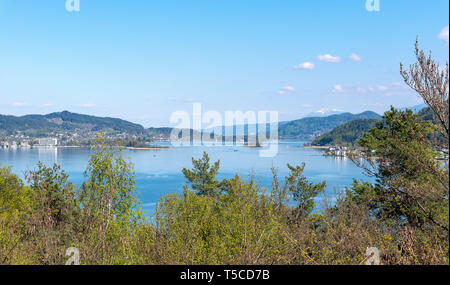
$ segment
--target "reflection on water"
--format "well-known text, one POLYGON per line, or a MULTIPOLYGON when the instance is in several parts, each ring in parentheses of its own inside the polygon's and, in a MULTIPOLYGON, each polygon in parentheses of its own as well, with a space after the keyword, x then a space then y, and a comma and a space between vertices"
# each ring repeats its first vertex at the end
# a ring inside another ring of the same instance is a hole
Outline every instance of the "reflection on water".
MULTIPOLYGON (((164 194, 182 191, 182 186, 186 181, 182 174, 181 169, 192 167, 192 157, 201 157, 203 151, 208 151, 212 161, 220 160, 220 171, 218 178, 229 178, 237 174, 246 179, 253 173, 256 182, 267 188, 271 187, 272 178, 271 169, 272 165, 278 169, 281 182, 288 173, 287 164, 296 165, 306 162, 305 174, 310 180, 316 183, 326 180, 328 197, 332 197, 337 187, 341 189, 351 184, 353 178, 371 180, 363 175, 363 171, 354 165, 352 161, 346 158, 330 157, 323 156, 320 151, 312 149, 305 149, 302 142, 295 142, 283 141, 279 142, 278 153, 275 157, 266 158, 260 157, 258 149, 239 146, 203 146, 199 145, 191 146, 170 147, 169 149, 149 150, 124 150, 124 155, 134 163, 136 172, 136 182, 141 200, 144 207, 151 208, 164 194)), ((83 180, 83 173, 86 167, 91 150, 87 148, 45 148, 19 149, 13 150, 0 149, 0 165, 12 166, 13 171, 23 177, 24 171, 35 169, 38 161, 42 162, 47 165, 59 164, 70 176, 70 180, 79 186, 83 180)))
POLYGON ((53 157, 53 159, 52 163, 57 163, 58 161, 58 148, 54 147, 51 147, 47 148, 37 148, 39 161, 42 161, 49 158, 53 157))

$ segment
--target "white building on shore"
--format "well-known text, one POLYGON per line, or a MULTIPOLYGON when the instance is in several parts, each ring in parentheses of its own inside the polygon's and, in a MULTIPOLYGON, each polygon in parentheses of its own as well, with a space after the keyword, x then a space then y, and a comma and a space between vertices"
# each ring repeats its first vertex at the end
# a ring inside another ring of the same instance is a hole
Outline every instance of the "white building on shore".
POLYGON ((53 147, 57 146, 58 142, 59 141, 55 138, 42 138, 44 139, 39 139, 39 143, 38 146, 43 147, 53 147))
POLYGON ((23 148, 30 148, 30 146, 28 142, 27 141, 23 141, 20 143, 20 147, 23 148))
POLYGON ((8 149, 10 147, 8 142, 7 141, 4 141, 0 142, 0 147, 6 149, 8 149))

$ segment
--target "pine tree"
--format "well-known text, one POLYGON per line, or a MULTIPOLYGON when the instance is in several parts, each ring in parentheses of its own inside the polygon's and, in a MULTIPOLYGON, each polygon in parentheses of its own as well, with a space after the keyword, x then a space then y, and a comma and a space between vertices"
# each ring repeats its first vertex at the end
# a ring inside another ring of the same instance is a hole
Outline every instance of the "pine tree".
POLYGON ((192 157, 193 169, 190 170, 185 168, 182 171, 185 176, 189 181, 192 186, 192 189, 196 191, 198 195, 205 196, 215 196, 219 194, 221 190, 220 187, 220 182, 216 178, 220 165, 220 161, 216 161, 213 165, 210 165, 210 159, 207 153, 203 152, 203 157, 197 160, 192 157))

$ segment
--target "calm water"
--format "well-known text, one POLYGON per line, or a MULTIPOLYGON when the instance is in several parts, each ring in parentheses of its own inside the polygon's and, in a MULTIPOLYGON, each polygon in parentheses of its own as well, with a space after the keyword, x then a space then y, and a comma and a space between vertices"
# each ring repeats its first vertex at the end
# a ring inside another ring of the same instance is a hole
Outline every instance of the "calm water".
MULTIPOLYGON (((237 173, 247 180, 252 172, 256 181, 265 187, 271 187, 272 175, 270 169, 272 165, 279 168, 279 177, 284 178, 288 173, 286 163, 297 165, 306 162, 305 175, 313 182, 327 181, 327 192, 330 198, 334 195, 336 188, 343 188, 351 184, 353 178, 371 180, 347 158, 324 157, 319 150, 305 149, 302 142, 279 142, 278 154, 274 157, 266 158, 259 157, 259 149, 234 146, 218 146, 214 147, 200 146, 188 146, 172 147, 166 150, 125 150, 123 154, 131 159, 135 166, 137 185, 143 208, 151 210, 162 195, 169 193, 182 192, 182 186, 186 181, 182 173, 182 168, 192 168, 191 157, 198 158, 202 156, 203 151, 208 151, 212 161, 221 160, 219 178, 231 178, 237 173)), ((83 180, 83 172, 87 164, 90 148, 54 148, 52 149, 28 149, 6 150, 0 149, 0 165, 5 166, 11 166, 14 172, 22 177, 25 171, 35 169, 39 160, 48 165, 59 164, 70 176, 70 180, 74 183, 80 185, 83 180)))

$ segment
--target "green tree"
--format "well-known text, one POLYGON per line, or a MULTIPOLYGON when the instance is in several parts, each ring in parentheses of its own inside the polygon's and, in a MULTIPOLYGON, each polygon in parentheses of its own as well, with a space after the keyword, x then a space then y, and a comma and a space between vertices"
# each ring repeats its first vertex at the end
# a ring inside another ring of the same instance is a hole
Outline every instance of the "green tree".
POLYGON ((198 195, 207 196, 215 196, 221 193, 221 184, 216 178, 220 165, 220 161, 216 161, 213 165, 210 165, 210 159, 207 153, 203 152, 203 157, 197 160, 192 157, 193 169, 190 170, 185 168, 182 171, 185 177, 188 179, 192 186, 192 189, 196 191, 198 195))
POLYGON ((23 181, 16 175, 11 173, 11 167, 4 167, 0 169, 0 217, 5 218, 14 216, 26 208, 30 204, 29 189, 25 187, 23 181))
POLYGON ((30 244, 29 253, 38 264, 61 264, 64 259, 64 249, 73 242, 76 235, 73 233, 77 230, 80 211, 78 196, 74 185, 68 181, 68 175, 56 164, 51 167, 47 167, 39 161, 37 170, 30 171, 26 175, 26 179, 30 182, 30 186, 32 203, 32 210, 26 222, 27 226, 26 230, 27 236, 26 244, 30 244))
POLYGON ((54 164, 52 168, 45 166, 42 162, 38 162, 38 169, 30 172, 27 175, 31 182, 31 188, 33 196, 35 212, 36 212, 42 209, 49 210, 54 223, 66 222, 69 217, 74 215, 78 207, 75 187, 72 183, 68 181, 69 176, 63 171, 59 165, 54 164))
POLYGON ((81 190, 81 201, 83 208, 83 234, 79 244, 80 252, 84 252, 84 261, 89 264, 128 264, 135 257, 129 248, 133 246, 134 234, 138 232, 144 220, 137 195, 134 167, 132 163, 124 159, 122 152, 122 148, 107 144, 101 134, 94 139, 92 147, 93 151, 90 157, 85 173, 86 180, 83 184, 81 190))
POLYGON ((109 219, 114 218, 120 221, 129 222, 135 222, 141 216, 135 183, 135 176, 134 167, 132 163, 124 159, 120 148, 106 144, 102 136, 98 135, 94 141, 93 148, 94 151, 90 158, 85 174, 87 181, 83 183, 81 194, 83 206, 93 214, 99 214, 109 219))
POLYGON ((380 207, 379 197, 378 197, 374 187, 371 183, 361 180, 353 179, 353 183, 352 183, 351 187, 347 187, 345 192, 346 198, 355 202, 359 205, 361 205, 367 208, 374 209, 379 209, 380 207))
POLYGON ((297 218, 301 216, 309 215, 313 211, 315 207, 315 203, 314 198, 325 190, 326 182, 324 181, 318 184, 313 183, 308 181, 308 180, 303 174, 305 167, 305 162, 300 166, 295 166, 287 165, 290 171, 289 177, 286 177, 286 182, 287 188, 291 194, 293 199, 297 203, 296 216, 297 218))
POLYGON ((448 170, 440 166, 435 160, 437 153, 433 148, 429 138, 435 131, 437 127, 430 122, 421 120, 411 110, 399 111, 392 107, 390 111, 386 112, 383 117, 383 122, 380 122, 360 139, 360 144, 368 149, 368 153, 375 152, 378 157, 378 160, 369 160, 370 166, 365 168, 370 173, 376 177, 375 189, 378 200, 376 204, 380 217, 385 218, 405 219, 414 227, 420 227, 430 223, 437 225, 448 231, 448 193, 448 170))
POLYGON ((248 184, 237 175, 233 178, 228 180, 229 193, 213 197, 195 194, 191 191, 186 191, 182 194, 170 194, 163 197, 158 205, 155 218, 162 244, 163 253, 158 254, 162 264, 272 264, 279 261, 282 257, 284 245, 283 225, 275 214, 272 199, 266 197, 256 184, 248 184))
POLYGON ((9 264, 20 263, 21 261, 16 258, 15 252, 20 248, 21 244, 27 235, 25 229, 26 222, 31 210, 32 203, 31 201, 29 188, 25 186, 22 180, 11 172, 11 168, 7 167, 0 168, 0 264, 9 264))

